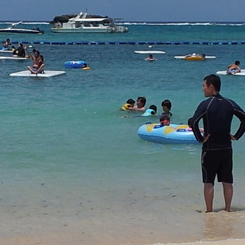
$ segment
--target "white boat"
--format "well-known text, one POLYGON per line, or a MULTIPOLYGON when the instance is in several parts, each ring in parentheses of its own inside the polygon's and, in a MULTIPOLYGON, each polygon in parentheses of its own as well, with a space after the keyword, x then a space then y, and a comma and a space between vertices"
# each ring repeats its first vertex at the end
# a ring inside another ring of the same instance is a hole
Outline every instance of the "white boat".
POLYGON ((68 22, 64 23, 57 23, 56 22, 55 27, 51 28, 51 31, 55 33, 107 33, 120 33, 127 32, 128 28, 123 26, 119 26, 115 24, 112 18, 85 18, 87 17, 87 13, 80 12, 76 17, 72 18, 69 19, 68 22))
POLYGON ((45 32, 39 29, 40 28, 26 29, 16 28, 14 27, 22 22, 20 21, 21 22, 13 23, 9 27, 0 29, 0 33, 7 33, 12 34, 16 33, 33 34, 42 34, 45 32))

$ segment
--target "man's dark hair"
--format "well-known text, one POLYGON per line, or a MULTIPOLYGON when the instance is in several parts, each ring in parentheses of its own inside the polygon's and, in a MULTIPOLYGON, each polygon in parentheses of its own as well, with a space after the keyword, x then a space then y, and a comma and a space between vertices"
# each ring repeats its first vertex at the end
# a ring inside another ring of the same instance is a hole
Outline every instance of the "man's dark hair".
POLYGON ((138 102, 138 100, 142 102, 141 103, 143 104, 144 107, 146 103, 146 98, 144 97, 138 97, 137 100, 138 102))
POLYGON ((219 92, 221 87, 221 81, 219 76, 212 74, 207 76, 204 78, 204 82, 205 80, 208 88, 211 84, 212 84, 217 92, 219 92))

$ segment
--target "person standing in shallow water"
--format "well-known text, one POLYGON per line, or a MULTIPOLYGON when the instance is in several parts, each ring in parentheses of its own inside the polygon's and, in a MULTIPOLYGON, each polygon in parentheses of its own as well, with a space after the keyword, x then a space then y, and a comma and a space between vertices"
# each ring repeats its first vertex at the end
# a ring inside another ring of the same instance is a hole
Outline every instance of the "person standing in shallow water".
POLYGON ((232 153, 232 147, 231 140, 237 140, 244 134, 245 126, 245 112, 232 100, 222 97, 219 92, 220 92, 221 82, 218 76, 212 74, 204 78, 203 87, 204 96, 209 98, 201 102, 197 108, 192 118, 188 119, 188 124, 192 129, 195 136, 198 141, 203 143, 201 160, 202 168, 202 175, 204 186, 204 196, 206 207, 206 212, 213 212, 214 181, 217 174, 218 182, 222 182, 225 205, 225 211, 230 212, 231 205, 233 194, 233 177, 232 170, 233 166, 232 153), (240 121, 240 125, 237 131, 234 135, 230 135, 230 131, 233 115, 235 115, 240 121), (201 134, 198 123, 203 118, 204 132, 205 133, 201 134))

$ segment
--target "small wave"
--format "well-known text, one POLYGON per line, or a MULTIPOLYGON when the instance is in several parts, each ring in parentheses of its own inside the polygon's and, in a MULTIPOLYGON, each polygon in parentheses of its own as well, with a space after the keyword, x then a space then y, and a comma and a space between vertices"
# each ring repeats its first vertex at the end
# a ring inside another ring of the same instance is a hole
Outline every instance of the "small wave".
POLYGON ((234 245, 238 244, 236 245, 244 244, 245 239, 229 239, 225 240, 209 241, 199 241, 195 242, 179 243, 156 243, 152 245, 203 245, 201 244, 206 245, 217 245, 228 244, 226 245, 230 244, 234 245))
POLYGON ((168 25, 179 26, 177 25, 182 26, 188 25, 193 26, 217 26, 215 25, 222 26, 244 26, 245 24, 244 22, 238 22, 234 23, 226 22, 143 22, 145 21, 139 22, 132 22, 128 21, 126 22, 122 22, 119 24, 124 25, 163 25, 170 26, 168 25))

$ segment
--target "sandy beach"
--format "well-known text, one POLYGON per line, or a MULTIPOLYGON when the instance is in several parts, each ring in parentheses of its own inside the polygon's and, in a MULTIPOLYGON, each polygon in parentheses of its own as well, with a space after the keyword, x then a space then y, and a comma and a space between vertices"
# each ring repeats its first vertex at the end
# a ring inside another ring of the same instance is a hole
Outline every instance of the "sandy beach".
POLYGON ((205 245, 244 245, 245 243, 245 239, 232 239, 217 241, 200 241, 188 243, 160 243, 148 244, 140 242, 130 243, 120 243, 122 242, 117 243, 113 242, 109 237, 107 241, 88 242, 90 241, 86 242, 82 240, 78 241, 77 238, 79 237, 66 234, 61 234, 58 236, 56 236, 57 234, 50 237, 39 237, 41 238, 28 237, 10 238, 1 240, 1 245, 31 245, 35 244, 44 245, 68 245, 66 244, 74 245, 78 245, 82 244, 87 245, 196 245, 200 244, 205 245))
MULTIPOLYGON (((231 239, 227 240, 221 241, 203 242, 187 243, 182 243, 180 244, 183 245, 193 245, 197 244, 210 245, 243 245, 245 244, 245 240, 243 239, 231 239)), ((168 245, 179 245, 180 243, 167 243, 169 244, 165 244, 168 245)), ((154 244, 157 245, 161 245, 159 244, 154 244)))

